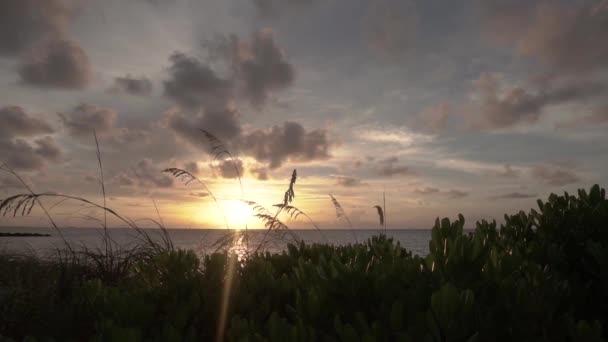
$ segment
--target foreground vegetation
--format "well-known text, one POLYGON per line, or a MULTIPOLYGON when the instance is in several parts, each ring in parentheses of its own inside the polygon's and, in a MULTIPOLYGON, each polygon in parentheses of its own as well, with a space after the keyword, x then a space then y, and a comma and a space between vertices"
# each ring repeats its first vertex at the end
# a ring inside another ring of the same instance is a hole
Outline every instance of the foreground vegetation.
POLYGON ((589 192, 580 190, 577 196, 552 194, 546 202, 538 201, 539 209, 508 216, 499 228, 495 222, 479 222, 472 233, 463 232, 464 218, 438 220, 433 228, 427 257, 415 256, 387 237, 377 236, 361 244, 345 246, 292 244, 283 254, 256 253, 240 260, 226 252, 210 254, 200 260, 192 251, 176 250, 169 244, 148 246, 131 250, 82 254, 66 251, 58 253, 58 258, 46 261, 33 256, 0 255, 0 333, 5 340, 196 341, 228 340, 241 341, 603 341, 608 327, 608 204, 604 190, 595 185, 589 192), (224 316, 221 303, 227 303, 224 316))

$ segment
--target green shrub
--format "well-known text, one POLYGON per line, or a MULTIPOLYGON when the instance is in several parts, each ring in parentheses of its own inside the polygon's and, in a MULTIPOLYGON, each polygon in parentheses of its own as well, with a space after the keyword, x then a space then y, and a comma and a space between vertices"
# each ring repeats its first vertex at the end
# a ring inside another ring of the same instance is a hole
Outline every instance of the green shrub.
POLYGON ((579 191, 578 196, 552 194, 547 202, 538 201, 539 209, 506 217, 500 228, 496 222, 478 222, 474 231, 468 233, 463 230, 465 218, 436 220, 427 256, 416 256, 385 236, 376 236, 361 244, 338 246, 321 244, 291 245, 281 254, 257 253, 241 261, 226 253, 209 254, 200 260, 192 251, 162 250, 128 262, 129 267, 116 279, 103 276, 91 264, 78 260, 49 262, 34 258, 18 258, 0 255, 0 336, 17 340, 180 341, 216 339, 228 269, 233 269, 225 338, 233 341, 604 341, 608 324, 608 204, 604 190, 595 185, 589 192, 579 191))

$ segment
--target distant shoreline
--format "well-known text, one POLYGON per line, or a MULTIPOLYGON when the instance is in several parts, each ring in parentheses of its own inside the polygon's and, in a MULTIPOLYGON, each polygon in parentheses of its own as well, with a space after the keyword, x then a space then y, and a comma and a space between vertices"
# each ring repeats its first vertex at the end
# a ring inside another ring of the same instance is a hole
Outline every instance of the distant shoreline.
POLYGON ((0 237, 48 237, 52 236, 50 234, 32 233, 8 233, 0 232, 0 237))

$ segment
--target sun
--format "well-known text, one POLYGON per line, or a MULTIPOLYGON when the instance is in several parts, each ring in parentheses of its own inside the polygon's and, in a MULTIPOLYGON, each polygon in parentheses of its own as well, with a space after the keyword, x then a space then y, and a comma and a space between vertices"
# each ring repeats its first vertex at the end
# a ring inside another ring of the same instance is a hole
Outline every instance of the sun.
POLYGON ((253 209, 248 205, 242 201, 238 200, 222 200, 221 205, 224 211, 226 218, 231 229, 245 229, 245 226, 248 225, 252 222, 253 214, 253 209))

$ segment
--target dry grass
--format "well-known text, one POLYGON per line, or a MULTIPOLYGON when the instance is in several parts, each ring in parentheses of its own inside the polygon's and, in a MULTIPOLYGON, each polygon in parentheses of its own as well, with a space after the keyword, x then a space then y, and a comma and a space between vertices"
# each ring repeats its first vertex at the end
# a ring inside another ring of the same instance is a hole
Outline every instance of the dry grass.
POLYGON ((379 222, 380 226, 384 226, 385 221, 384 220, 384 213, 382 207, 381 207, 377 205, 377 206, 372 207, 374 208, 378 211, 377 212, 379 218, 379 222))
POLYGON ((355 241, 355 242, 359 243, 358 242, 357 236, 354 230, 351 222, 342 206, 334 196, 330 194, 327 194, 330 196, 332 203, 334 206, 336 214, 336 218, 339 220, 342 220, 347 222, 353 234, 355 241))
MULTIPOLYGON (((72 201, 84 204, 87 209, 100 210, 103 215, 102 219, 90 214, 80 214, 78 218, 99 224, 103 229, 104 250, 97 250, 83 249, 87 256, 96 263, 100 263, 98 258, 105 257, 112 258, 122 254, 117 243, 113 241, 108 230, 108 215, 137 232, 141 245, 152 250, 173 250, 174 247, 155 200, 151 197, 158 219, 152 219, 146 218, 134 220, 120 214, 107 206, 107 198, 101 149, 96 132, 93 130, 97 162, 99 169, 99 181, 103 203, 99 204, 81 197, 54 193, 36 193, 25 183, 21 177, 6 165, 0 165, 0 170, 10 173, 18 179, 29 192, 11 196, 0 200, 0 216, 28 216, 36 205, 41 208, 69 250, 73 252, 72 246, 64 237, 59 227, 50 215, 50 211, 67 201, 72 201), (161 239, 160 243, 137 224, 142 222, 151 223, 159 228, 161 233, 161 239), (41 199, 57 200, 47 209, 41 199)), ((272 211, 253 201, 244 200, 244 191, 240 173, 232 153, 222 141, 207 130, 201 129, 202 133, 209 144, 209 151, 215 160, 230 160, 235 169, 241 191, 242 201, 252 207, 256 217, 263 223, 266 230, 261 241, 255 249, 255 252, 259 251, 265 244, 270 236, 283 241, 287 236, 292 242, 300 243, 300 239, 279 217, 284 212, 290 219, 296 220, 303 215, 321 235, 327 241, 321 229, 310 216, 292 204, 296 197, 295 186, 298 177, 297 170, 293 170, 286 190, 283 195, 282 202, 274 205, 272 211)), ((231 231, 225 212, 218 199, 204 182, 192 173, 179 168, 166 168, 160 172, 171 174, 176 179, 182 182, 187 186, 197 182, 211 197, 222 214, 225 226, 229 233, 224 237, 215 242, 215 246, 222 248, 234 243, 235 239, 244 238, 249 251, 249 237, 246 225, 244 233, 231 231)), ((331 200, 335 208, 338 220, 345 221, 352 231, 356 242, 357 237, 353 229, 352 223, 343 208, 335 197, 330 194, 331 200)), ((379 215, 380 225, 384 225, 384 210, 379 206, 375 206, 379 215)), ((115 260, 109 260, 110 265, 104 268, 113 269, 115 260)))
POLYGON ((240 173, 236 164, 235 159, 225 144, 218 138, 207 130, 201 129, 201 131, 207 140, 210 147, 210 151, 215 160, 220 160, 227 157, 230 161, 234 168, 240 187, 242 199, 244 199, 244 190, 240 173))
POLYGON ((185 183, 186 186, 193 182, 197 183, 203 187, 205 191, 209 194, 222 214, 227 231, 231 229, 229 225, 224 211, 218 200, 211 190, 197 177, 191 173, 185 170, 177 168, 168 168, 161 171, 161 172, 168 173, 172 174, 175 178, 185 183))

